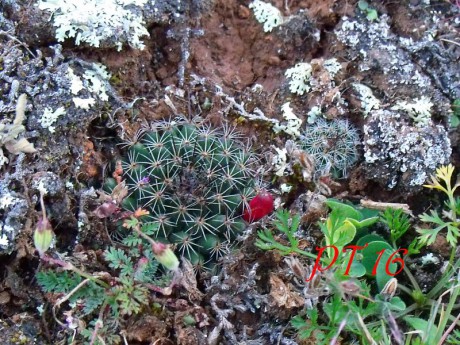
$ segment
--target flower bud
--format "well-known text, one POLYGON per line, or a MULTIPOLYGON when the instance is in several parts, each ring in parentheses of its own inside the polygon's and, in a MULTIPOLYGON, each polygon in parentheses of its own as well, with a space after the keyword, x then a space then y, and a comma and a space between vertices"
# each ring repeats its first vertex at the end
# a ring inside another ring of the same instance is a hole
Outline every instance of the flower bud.
POLYGON ((171 270, 177 270, 179 266, 179 261, 177 257, 168 245, 158 242, 156 242, 156 243, 152 245, 152 250, 155 257, 160 263, 168 269, 171 270))
POLYGON ((343 293, 348 294, 346 295, 356 296, 361 292, 361 288, 360 287, 357 283, 352 280, 347 280, 349 281, 342 281, 340 284, 343 293))
POLYGON ((34 244, 41 257, 48 250, 51 245, 53 238, 53 232, 51 224, 47 218, 40 218, 37 224, 34 233, 34 244))
POLYGON ((149 262, 148 258, 144 257, 141 257, 138 262, 137 265, 134 275, 135 280, 142 281, 149 262))
POLYGON ((249 208, 244 211, 243 218, 244 220, 250 223, 259 220, 274 211, 274 200, 272 195, 266 191, 262 191, 252 199, 249 204, 249 208))
POLYGON ((398 282, 396 278, 391 278, 385 285, 381 292, 381 294, 388 298, 389 299, 393 298, 397 289, 398 285, 398 282))

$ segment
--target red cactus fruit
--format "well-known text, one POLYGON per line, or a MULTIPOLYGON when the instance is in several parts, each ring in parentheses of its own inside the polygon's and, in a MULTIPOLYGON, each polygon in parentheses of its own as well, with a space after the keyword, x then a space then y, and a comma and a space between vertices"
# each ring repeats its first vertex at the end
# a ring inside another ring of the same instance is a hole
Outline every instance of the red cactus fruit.
POLYGON ((274 211, 274 200, 272 195, 266 191, 262 191, 252 199, 249 203, 249 208, 245 210, 243 215, 243 219, 248 222, 252 222, 257 221, 274 211))

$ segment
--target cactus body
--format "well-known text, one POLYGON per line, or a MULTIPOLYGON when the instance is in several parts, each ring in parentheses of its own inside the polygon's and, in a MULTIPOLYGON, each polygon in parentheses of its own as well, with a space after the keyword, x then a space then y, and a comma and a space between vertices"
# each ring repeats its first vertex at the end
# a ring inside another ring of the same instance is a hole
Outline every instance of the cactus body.
POLYGON ((333 120, 327 120, 320 118, 313 123, 307 126, 305 131, 301 136, 301 148, 314 157, 316 165, 316 175, 319 176, 331 173, 334 177, 339 178, 346 177, 349 168, 353 166, 358 159, 359 155, 357 148, 360 142, 357 130, 345 120, 341 119, 333 120))
MULTIPOLYGON (((177 251, 195 264, 212 261, 227 253, 229 245, 246 226, 240 216, 247 206, 245 202, 255 195, 255 182, 253 169, 254 155, 238 141, 233 132, 227 130, 217 131, 205 126, 181 121, 175 122, 171 121, 157 125, 155 130, 146 132, 139 141, 131 146, 122 162, 123 177, 129 190, 128 197, 124 199, 122 206, 125 210, 133 211, 140 207, 149 211, 149 215, 143 216, 141 220, 145 223, 156 222, 160 225, 157 233, 154 237, 158 240, 176 244, 177 251)), ((114 183, 108 178, 104 185, 109 189, 114 183)))

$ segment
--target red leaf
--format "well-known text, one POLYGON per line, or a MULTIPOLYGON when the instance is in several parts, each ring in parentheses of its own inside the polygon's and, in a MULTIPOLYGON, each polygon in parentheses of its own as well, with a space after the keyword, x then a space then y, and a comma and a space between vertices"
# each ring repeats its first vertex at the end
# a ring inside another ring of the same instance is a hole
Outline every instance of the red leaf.
POLYGON ((273 196, 269 193, 265 191, 262 191, 252 199, 249 204, 249 208, 245 210, 243 215, 243 219, 248 222, 252 222, 257 221, 274 211, 274 201, 273 196))

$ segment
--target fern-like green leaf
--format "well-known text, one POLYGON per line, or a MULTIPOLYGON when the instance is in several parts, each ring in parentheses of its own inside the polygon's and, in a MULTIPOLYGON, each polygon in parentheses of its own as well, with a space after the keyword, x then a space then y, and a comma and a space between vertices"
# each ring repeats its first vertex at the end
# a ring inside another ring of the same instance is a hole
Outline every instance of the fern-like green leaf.
POLYGON ((91 282, 81 289, 81 292, 79 298, 84 298, 83 311, 83 315, 88 315, 97 310, 103 303, 106 298, 106 290, 93 282, 91 282))
POLYGON ((298 332, 300 339, 306 339, 310 338, 314 330, 313 324, 314 326, 316 323, 316 319, 315 321, 311 320, 311 322, 309 322, 304 319, 299 315, 298 315, 291 319, 291 324, 298 332))
POLYGON ((159 224, 155 222, 149 222, 151 223, 146 223, 142 225, 141 230, 144 234, 151 236, 157 234, 159 230, 159 224))
POLYGON ((420 220, 424 222, 428 222, 440 225, 445 225, 445 223, 440 217, 436 211, 432 210, 430 211, 431 215, 424 213, 420 216, 420 220))
POLYGON ((392 241, 396 241, 408 231, 410 227, 409 217, 404 213, 402 209, 387 208, 381 216, 381 221, 389 227, 392 241))
POLYGON ((446 239, 451 246, 454 247, 457 245, 457 240, 460 235, 459 229, 458 227, 451 224, 448 224, 447 226, 447 230, 448 232, 446 238, 446 239))
POLYGON ((131 260, 123 250, 118 248, 111 247, 105 251, 104 255, 106 260, 111 268, 117 269, 121 269, 120 275, 125 276, 130 275, 134 273, 134 268, 133 264, 131 260))
POLYGON ((460 345, 460 330, 455 329, 452 333, 448 338, 447 340, 447 344, 452 345, 460 345))
POLYGON ((417 228, 417 232, 421 234, 421 240, 425 242, 427 246, 431 244, 436 240, 436 237, 441 230, 446 229, 447 231, 446 239, 451 246, 455 247, 457 243, 457 239, 460 235, 460 231, 458 227, 452 222, 448 222, 443 220, 435 210, 430 210, 431 215, 425 213, 420 216, 420 220, 424 222, 434 224, 439 226, 432 229, 417 228))
POLYGON ((279 210, 281 211, 277 211, 276 216, 277 220, 274 223, 275 227, 281 232, 287 234, 290 232, 293 227, 295 229, 291 232, 295 232, 299 223, 295 224, 294 225, 294 221, 291 227, 289 224, 290 216, 289 211, 285 210, 279 210))
POLYGON ((138 236, 134 234, 129 235, 122 240, 123 244, 129 247, 136 247, 142 243, 143 242, 141 238, 138 236))
POLYGON ((258 231, 258 237, 259 237, 256 241, 255 245, 259 248, 265 250, 271 250, 276 249, 280 251, 284 254, 289 254, 290 250, 289 247, 287 247, 277 242, 272 233, 270 230, 265 229, 265 230, 258 231))
POLYGON ((39 284, 45 292, 58 293, 66 293, 70 291, 75 287, 81 282, 81 278, 75 274, 64 271, 65 272, 56 272, 50 270, 37 273, 36 277, 39 284))

